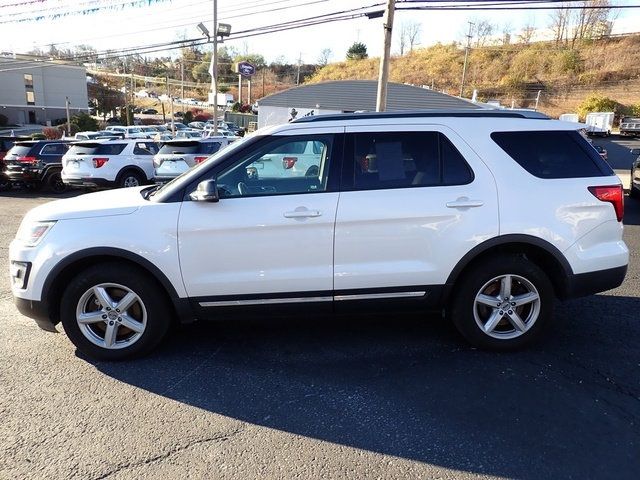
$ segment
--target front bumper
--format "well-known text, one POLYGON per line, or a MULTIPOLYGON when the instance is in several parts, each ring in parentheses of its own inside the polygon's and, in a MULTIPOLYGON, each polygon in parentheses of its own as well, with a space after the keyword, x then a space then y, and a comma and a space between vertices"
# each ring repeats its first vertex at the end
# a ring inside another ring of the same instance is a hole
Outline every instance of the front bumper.
POLYGON ((23 315, 35 320, 38 326, 45 331, 53 332, 57 332, 55 326, 51 321, 49 317, 48 305, 44 302, 25 299, 17 297, 14 297, 14 302, 19 312, 23 315))

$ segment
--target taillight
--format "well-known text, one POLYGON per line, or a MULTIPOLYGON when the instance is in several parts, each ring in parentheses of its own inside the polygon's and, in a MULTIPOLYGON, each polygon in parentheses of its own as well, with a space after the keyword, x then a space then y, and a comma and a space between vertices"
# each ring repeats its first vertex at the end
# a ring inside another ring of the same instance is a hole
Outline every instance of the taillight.
POLYGON ((107 158, 102 157, 92 158, 94 168, 100 168, 107 163, 109 159, 107 158))
POLYGON ((623 190, 621 185, 615 185, 611 186, 592 186, 587 188, 598 200, 611 203, 614 208, 618 222, 621 222, 623 218, 624 210, 623 190))
POLYGON ((196 156, 194 159, 196 164, 199 164, 205 161, 208 157, 206 156, 196 156))
POLYGON ((30 156, 19 156, 18 158, 17 156, 17 161, 23 163, 37 164, 38 160, 36 157, 30 156))
POLYGON ((285 169, 289 169, 293 168, 293 167, 297 161, 297 157, 283 157, 282 161, 284 170, 285 169))

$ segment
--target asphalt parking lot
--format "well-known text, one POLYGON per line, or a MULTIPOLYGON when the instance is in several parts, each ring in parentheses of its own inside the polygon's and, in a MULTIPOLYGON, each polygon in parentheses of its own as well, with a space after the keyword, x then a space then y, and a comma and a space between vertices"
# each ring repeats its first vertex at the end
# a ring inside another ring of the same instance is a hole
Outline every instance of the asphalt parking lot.
MULTIPOLYGON (((640 202, 626 198, 625 239, 631 251, 631 262, 624 285, 603 294, 557 305, 555 330, 542 344, 522 352, 498 355, 472 349, 439 317, 415 315, 313 319, 297 318, 271 322, 245 321, 192 325, 179 330, 151 357, 127 363, 92 362, 79 357, 65 335, 41 332, 32 321, 19 315, 13 305, 6 273, 0 275, 0 478, 354 478, 601 478, 636 479, 640 468, 640 202)), ((15 190, 0 195, 0 265, 7 270, 8 244, 26 210, 55 197, 15 190)))

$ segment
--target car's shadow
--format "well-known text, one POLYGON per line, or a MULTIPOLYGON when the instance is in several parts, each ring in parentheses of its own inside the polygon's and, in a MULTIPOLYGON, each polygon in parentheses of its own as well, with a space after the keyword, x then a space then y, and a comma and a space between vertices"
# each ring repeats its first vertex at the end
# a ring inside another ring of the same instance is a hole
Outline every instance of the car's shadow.
POLYGON ((468 472, 518 478, 605 478, 615 472, 616 478, 634 478, 640 468, 640 386, 637 373, 640 357, 639 298, 601 295, 557 306, 555 332, 541 345, 521 352, 498 354, 474 350, 462 342, 450 325, 438 316, 427 318, 415 315, 312 319, 306 318, 272 321, 245 321, 192 325, 177 331, 161 349, 148 358, 132 362, 95 364, 101 372, 133 386, 221 415, 315 439, 468 472), (589 312, 589 321, 580 317, 589 312))

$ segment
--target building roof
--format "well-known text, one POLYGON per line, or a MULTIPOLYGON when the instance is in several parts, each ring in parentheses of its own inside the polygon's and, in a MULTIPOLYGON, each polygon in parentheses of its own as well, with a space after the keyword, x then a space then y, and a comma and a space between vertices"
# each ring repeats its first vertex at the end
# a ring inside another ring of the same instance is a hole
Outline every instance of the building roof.
MULTIPOLYGON (((345 81, 330 81, 299 86, 267 96, 258 101, 259 106, 272 106, 306 108, 317 108, 325 110, 350 111, 375 111, 376 107, 377 87, 377 81, 367 80, 349 80, 345 81)), ((396 83, 388 83, 386 111, 426 109, 477 109, 482 107, 468 101, 429 89, 396 83)))

